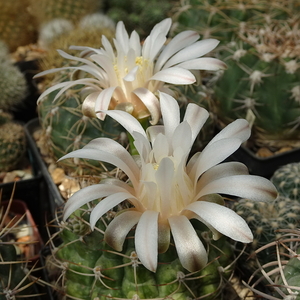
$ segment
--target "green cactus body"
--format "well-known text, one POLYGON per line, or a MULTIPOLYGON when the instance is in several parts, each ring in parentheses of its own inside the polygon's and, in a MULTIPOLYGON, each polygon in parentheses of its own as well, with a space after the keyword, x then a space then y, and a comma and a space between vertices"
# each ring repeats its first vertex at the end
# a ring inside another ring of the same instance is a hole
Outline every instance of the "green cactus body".
POLYGON ((9 61, 8 57, 0 57, 0 70, 1 68, 0 77, 0 88, 1 92, 0 103, 0 109, 7 111, 11 111, 18 105, 22 104, 22 100, 27 96, 28 90, 26 79, 23 73, 15 66, 9 61))
POLYGON ((10 121, 1 125, 0 126, 0 171, 10 171, 14 169, 23 158, 25 154, 26 150, 26 138, 24 129, 22 125, 14 122, 10 121))
MULTIPOLYGON (((257 267, 255 257, 249 260, 249 255, 253 254, 258 248, 268 244, 281 237, 282 234, 276 230, 283 228, 295 229, 299 226, 300 218, 300 205, 298 201, 280 196, 272 203, 262 202, 252 202, 242 199, 234 204, 233 208, 240 216, 244 218, 253 233, 254 237, 253 243, 247 246, 246 250, 245 261, 243 266, 253 271, 253 269, 257 267)), ((270 248, 265 251, 258 254, 261 263, 264 264, 276 259, 276 255, 273 250, 270 248)))
MULTIPOLYGON (((58 91, 53 92, 39 103, 38 108, 40 121, 43 131, 43 135, 49 149, 49 154, 52 159, 56 161, 65 154, 77 149, 81 148, 94 138, 103 137, 108 137, 114 139, 119 140, 123 130, 121 126, 117 124, 114 120, 107 116, 104 121, 89 118, 83 115, 81 111, 82 101, 81 94, 82 86, 76 86, 70 89, 54 102, 53 100, 58 91)), ((85 174, 94 174, 98 175, 107 168, 102 164, 96 161, 78 160, 65 160, 59 164, 66 170, 73 171, 76 169, 76 173, 80 175, 85 174)), ((57 83, 67 79, 70 74, 60 74, 57 83)))
MULTIPOLYGON (((233 251, 231 246, 225 238, 215 241, 205 237, 209 250, 209 264, 200 271, 193 273, 188 272, 181 266, 175 249, 172 245, 167 252, 159 255, 159 264, 156 272, 154 273, 146 269, 139 261, 135 251, 133 234, 126 239, 122 252, 116 252, 103 241, 104 230, 111 219, 108 215, 99 220, 94 231, 90 231, 86 226, 89 216, 89 212, 83 209, 75 212, 67 222, 62 224, 60 232, 61 244, 53 248, 51 261, 61 269, 65 270, 64 275, 60 278, 61 282, 56 281, 54 288, 66 294, 66 300, 72 298, 88 300, 93 299, 163 299, 167 298, 179 300, 196 299, 200 297, 207 299, 222 299, 226 283, 232 272, 233 251), (84 222, 82 226, 77 223, 84 222)), ((49 280, 54 281, 55 277, 49 280)))
POLYGON ((102 0, 88 0, 84 1, 78 0, 42 0, 38 1, 30 0, 30 10, 31 12, 37 20, 39 24, 47 23, 52 20, 57 18, 70 20, 75 23, 79 20, 84 16, 88 14, 98 12, 102 7, 102 0))
POLYGON ((283 166, 276 170, 272 177, 271 176, 271 180, 276 187, 280 195, 281 195, 288 198, 300 201, 300 163, 292 163, 283 166))

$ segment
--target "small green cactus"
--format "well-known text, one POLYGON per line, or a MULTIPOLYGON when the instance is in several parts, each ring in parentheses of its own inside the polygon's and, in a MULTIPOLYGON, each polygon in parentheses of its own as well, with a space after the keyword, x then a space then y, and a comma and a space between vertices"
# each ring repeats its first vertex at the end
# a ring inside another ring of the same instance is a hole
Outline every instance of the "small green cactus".
POLYGON ((282 196, 287 197, 291 199, 298 200, 300 203, 300 165, 299 161, 294 163, 288 164, 283 166, 276 170, 272 177, 271 176, 271 180, 276 187, 278 191, 282 196))
MULTIPOLYGON (((242 217, 243 217, 252 231, 254 236, 253 243, 247 245, 245 253, 245 262, 243 262, 243 267, 245 267, 249 270, 253 270, 257 266, 254 257, 249 259, 259 247, 262 247, 275 240, 281 237, 281 233, 276 231, 279 228, 296 229, 300 222, 300 205, 299 201, 289 199, 282 196, 279 196, 274 202, 251 202, 245 199, 240 200, 234 204, 233 209, 242 217)), ((259 254, 260 263, 266 263, 275 259, 274 252, 269 249, 271 251, 265 251, 259 254)))
POLYGON ((259 259, 258 260, 259 268, 254 273, 246 285, 250 289, 257 295, 264 298, 262 299, 279 300, 299 300, 300 298, 299 294, 300 286, 300 263, 299 256, 300 250, 299 246, 300 238, 300 229, 277 229, 283 234, 281 238, 272 242, 257 250, 256 253, 260 253, 266 251, 275 253, 275 258, 272 262, 272 260, 265 264, 261 263, 259 259))
POLYGON ((50 264, 55 265, 59 272, 58 278, 50 278, 50 282, 55 282, 52 287, 69 299, 75 297, 80 300, 105 299, 162 299, 166 298, 179 300, 194 299, 226 299, 224 292, 228 280, 233 270, 233 252, 232 247, 225 238, 213 242, 208 236, 203 236, 208 248, 210 263, 197 273, 188 273, 181 265, 176 254, 175 248, 171 246, 166 253, 159 255, 159 265, 157 271, 154 273, 145 268, 139 261, 134 248, 134 236, 128 237, 123 252, 116 252, 103 241, 105 228, 116 213, 111 211, 99 221, 94 231, 90 230, 88 221, 89 217, 89 208, 83 208, 74 213, 66 223, 59 222, 60 226, 59 236, 63 242, 58 246, 54 247, 56 232, 50 240, 53 247, 52 252, 48 260, 50 264))
POLYGON ((3 57, 2 59, 0 56, 0 70, 1 68, 0 77, 0 88, 1 92, 0 101, 0 109, 7 111, 13 111, 14 108, 19 105, 20 106, 28 93, 28 87, 26 79, 24 74, 14 65, 7 58, 3 57))
MULTIPOLYGON (((21 124, 16 123, 12 121, 8 121, 0 124, 0 172, 4 172, 13 170, 24 157, 26 150, 26 137, 25 133, 24 128, 21 124)), ((1 119, 1 114, 0 114, 0 122, 8 119, 4 115, 1 119)))

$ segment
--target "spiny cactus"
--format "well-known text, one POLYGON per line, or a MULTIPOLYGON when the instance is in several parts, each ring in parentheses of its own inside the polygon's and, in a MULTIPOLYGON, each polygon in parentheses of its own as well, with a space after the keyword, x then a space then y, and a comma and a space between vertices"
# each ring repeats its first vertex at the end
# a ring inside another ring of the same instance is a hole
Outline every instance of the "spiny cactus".
MULTIPOLYGON (((39 103, 38 107, 40 123, 42 127, 44 140, 47 143, 46 148, 48 148, 50 157, 56 162, 61 157, 65 154, 76 149, 80 149, 90 141, 95 138, 102 136, 106 136, 115 139, 119 139, 121 142, 123 129, 111 118, 107 118, 103 121, 89 118, 83 115, 81 109, 83 100, 81 94, 82 86, 75 86, 54 102, 53 101, 58 91, 53 92, 46 98, 39 103)), ((69 160, 59 163, 67 172, 76 171, 76 175, 89 174, 94 174, 98 175, 103 171, 107 170, 102 163, 85 160, 69 160)), ((57 82, 61 82, 67 79, 73 74, 68 72, 59 75, 53 83, 57 82)))
POLYGON ((205 96, 214 98, 215 104, 215 112, 222 126, 237 118, 246 118, 253 124, 252 139, 249 144, 255 143, 254 148, 265 146, 271 147, 273 152, 277 151, 284 146, 299 147, 300 128, 299 124, 300 106, 299 94, 300 86, 299 58, 300 60, 299 41, 300 34, 299 17, 300 7, 298 1, 254 1, 250 0, 236 1, 208 1, 204 2, 195 0, 190 2, 186 7, 180 7, 183 11, 178 18, 179 28, 193 26, 207 38, 216 37, 221 40, 220 46, 216 55, 228 64, 228 69, 213 77, 206 86, 205 96))
POLYGON ((300 286, 300 265, 299 256, 300 250, 299 246, 300 238, 300 229, 277 229, 282 234, 281 238, 266 245, 257 250, 256 253, 260 253, 266 251, 275 253, 275 259, 263 264, 258 260, 259 267, 253 274, 253 275, 245 285, 253 291, 257 295, 266 299, 277 300, 299 300, 300 298, 299 294, 300 286))
POLYGON ((11 63, 7 57, 0 57, 0 70, 1 68, 0 77, 0 88, 1 92, 0 103, 0 109, 8 111, 12 111, 17 105, 20 105, 27 95, 28 91, 28 87, 26 79, 24 75, 16 66, 11 63))
POLYGON ((28 10, 29 0, 18 0, 12 1, 0 0, 0 40, 3 40, 8 46, 10 53, 16 50, 18 46, 27 45, 36 41, 37 31, 35 21, 30 14, 28 10))
MULTIPOLYGON (((279 196, 274 202, 252 202, 242 199, 234 204, 233 208, 238 214, 244 218, 251 229, 253 233, 254 237, 253 243, 247 246, 245 253, 247 254, 243 263, 243 267, 253 271, 253 268, 257 267, 255 261, 252 256, 257 249, 281 237, 281 235, 276 229, 281 228, 296 229, 300 222, 300 205, 299 201, 294 200, 281 196, 279 196)), ((274 252, 270 249, 258 254, 261 263, 266 263, 275 259, 274 252)))
POLYGON ((11 121, 12 117, 6 113, 0 113, 0 171, 10 171, 14 169, 23 158, 25 154, 26 150, 26 138, 24 128, 21 124, 11 121))
POLYGON ((283 196, 300 201, 300 165, 299 161, 294 163, 288 164, 281 167, 277 170, 275 172, 271 178, 271 180, 276 187, 279 193, 283 196))
POLYGON ((48 22, 54 19, 66 19, 71 21, 75 23, 79 20, 84 16, 88 14, 93 13, 100 11, 102 4, 102 0, 88 0, 84 1, 78 0, 41 0, 37 1, 33 0, 30 0, 30 10, 32 14, 40 25, 48 22))
POLYGON ((0 199, 0 300, 15 299, 19 298, 26 299, 32 299, 32 297, 39 296, 34 288, 35 283, 31 276, 35 266, 33 266, 28 269, 26 265, 28 263, 24 257, 18 257, 16 250, 18 242, 14 241, 11 241, 11 234, 16 231, 24 216, 20 218, 14 218, 9 221, 9 215, 11 214, 10 207, 12 201, 12 197, 5 209, 3 204, 0 199))
POLYGON ((126 241, 126 246, 122 252, 116 252, 103 241, 104 230, 116 212, 109 212, 99 221, 95 230, 91 232, 88 221, 90 212, 88 207, 75 212, 66 223, 59 222, 60 226, 59 232, 54 234, 50 240, 53 247, 47 264, 52 273, 57 275, 50 279, 53 286, 59 293, 65 295, 66 299, 97 299, 176 299, 180 300, 193 299, 225 299, 224 292, 228 279, 232 273, 234 263, 232 247, 225 238, 212 242, 209 236, 203 236, 208 248, 210 264, 198 272, 188 273, 181 265, 176 254, 175 248, 171 247, 167 252, 159 256, 160 264, 155 274, 148 270, 139 262, 134 247, 134 237, 130 236, 126 241), (54 247, 55 237, 58 234, 62 241, 60 245, 54 247))

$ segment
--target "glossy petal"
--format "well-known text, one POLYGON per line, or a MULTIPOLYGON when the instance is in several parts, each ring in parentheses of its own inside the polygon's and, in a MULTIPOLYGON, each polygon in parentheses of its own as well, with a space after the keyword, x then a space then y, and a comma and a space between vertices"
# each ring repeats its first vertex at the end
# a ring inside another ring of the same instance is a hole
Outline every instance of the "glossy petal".
POLYGON ((141 212, 129 210, 129 211, 122 212, 122 213, 118 215, 110 222, 105 231, 104 239, 106 243, 116 250, 118 251, 122 251, 123 245, 126 237, 133 226, 137 224, 142 214, 141 212))
POLYGON ((147 210, 142 215, 137 226, 135 236, 135 248, 139 259, 148 270, 155 272, 157 267, 158 243, 158 212, 147 210))
POLYGON ((223 62, 218 59, 206 57, 202 57, 204 58, 200 58, 186 61, 181 63, 175 66, 191 70, 205 70, 212 71, 223 70, 227 69, 227 65, 223 62))
MULTIPOLYGON (((233 176, 223 177, 215 180, 208 183, 204 186, 202 186, 200 191, 195 198, 199 199, 203 195, 218 193, 231 195, 256 201, 270 201, 274 200, 277 196, 277 191, 273 184, 268 180, 262 177, 253 175, 235 175, 233 176)), ((201 178, 198 185, 201 186, 201 178)))
POLYGON ((184 268, 191 272, 197 271, 204 267, 207 263, 208 259, 207 255, 206 250, 203 245, 193 227, 189 221, 185 216, 182 215, 178 216, 174 216, 169 218, 169 222, 171 230, 174 240, 177 252, 181 263, 184 268))
POLYGON ((209 224, 221 233, 237 241, 245 243, 249 243, 253 241, 253 236, 251 231, 244 219, 243 220, 240 216, 230 209, 221 205, 214 203, 202 201, 198 201, 188 205, 185 210, 190 210, 194 212, 198 215, 200 220, 202 220, 206 223, 209 224))

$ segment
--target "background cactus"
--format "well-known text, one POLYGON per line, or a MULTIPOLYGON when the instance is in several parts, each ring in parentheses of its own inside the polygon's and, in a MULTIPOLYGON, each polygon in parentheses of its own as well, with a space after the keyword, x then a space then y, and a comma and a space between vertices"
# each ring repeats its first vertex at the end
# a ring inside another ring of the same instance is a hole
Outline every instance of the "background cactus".
POLYGON ((7 56, 2 56, 0 59, 0 70, 1 68, 0 77, 0 88, 1 92, 0 101, 0 109, 7 111, 13 111, 17 106, 21 106, 23 101, 27 95, 28 91, 28 87, 26 79, 23 73, 11 62, 7 56))
POLYGON ((84 16, 88 14, 97 12, 101 10, 102 6, 102 0, 89 0, 85 1, 77 0, 58 0, 60 1, 52 0, 40 0, 38 1, 30 0, 30 11, 36 20, 39 25, 44 24, 54 19, 66 19, 72 21, 74 24, 84 16))
POLYGON ((286 299, 299 300, 300 278, 299 244, 300 238, 300 233, 299 229, 290 230, 288 229, 278 229, 283 234, 280 239, 266 245, 256 251, 258 253, 266 251, 275 253, 276 259, 265 264, 258 262, 259 267, 255 272, 246 285, 248 287, 257 295, 266 299, 286 299))
POLYGON ((18 0, 12 1, 0 0, 0 40, 3 40, 8 46, 10 53, 16 50, 18 46, 27 45, 36 41, 37 34, 37 30, 35 21, 29 12, 28 8, 29 4, 29 0, 18 0))
POLYGON ((232 248, 225 238, 213 243, 208 236, 203 235, 209 252, 210 263, 201 271, 194 273, 188 273, 181 265, 177 257, 175 248, 171 246, 167 252, 159 256, 159 266, 157 272, 153 273, 140 264, 134 248, 134 236, 128 237, 123 251, 119 253, 110 248, 103 240, 103 233, 115 212, 109 212, 99 221, 95 230, 91 232, 88 222, 90 209, 86 208, 75 212, 65 224, 59 221, 60 227, 59 232, 54 234, 50 240, 53 248, 50 255, 47 259, 47 265, 53 276, 50 280, 54 289, 66 296, 66 300, 75 297, 79 299, 138 299, 155 299, 159 298, 182 299, 195 299, 199 297, 207 299, 223 299, 228 278, 232 275, 233 265, 233 253, 232 248), (57 234, 63 242, 55 246, 57 234))
POLYGON ((11 220, 12 214, 10 208, 10 206, 13 200, 11 198, 8 205, 4 206, 0 198, 0 272, 0 299, 3 300, 20 298, 25 299, 32 299, 32 297, 39 296, 36 289, 34 287, 35 279, 31 278, 34 266, 28 266, 28 262, 24 256, 17 255, 18 243, 21 243, 10 239, 12 234, 16 234, 17 231, 20 231, 20 224, 24 216, 18 218, 15 215, 11 220))
POLYGON ((299 161, 294 163, 288 164, 281 167, 278 170, 277 169, 273 175, 270 180, 271 180, 276 187, 279 193, 282 195, 291 199, 294 199, 300 201, 300 165, 299 161))
POLYGON ((237 118, 247 118, 253 126, 252 137, 248 143, 254 150, 267 145, 274 152, 288 146, 299 147, 300 130, 299 121, 300 109, 299 94, 300 88, 299 83, 300 79, 299 64, 300 53, 298 44, 300 34, 299 17, 300 7, 298 1, 254 1, 250 0, 238 1, 199 1, 195 0, 180 8, 182 12, 178 18, 178 28, 186 27, 195 28, 206 38, 215 37, 221 40, 221 42, 216 55, 228 65, 227 70, 211 78, 203 91, 204 97, 211 97, 215 104, 215 113, 222 127, 237 118))
POLYGON ((0 112, 0 172, 4 172, 13 170, 21 161, 24 157, 26 150, 26 138, 24 129, 22 125, 12 121, 12 116, 7 113, 0 112))

